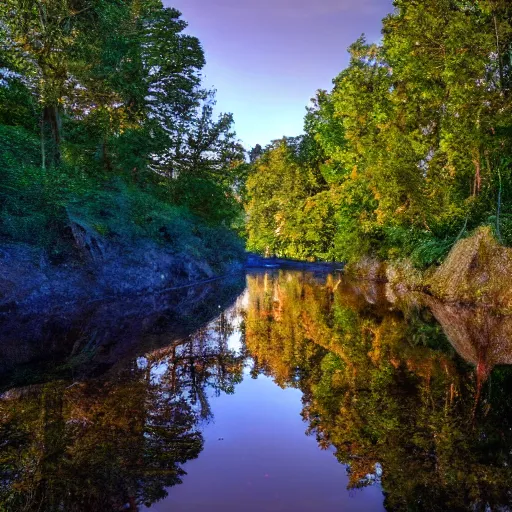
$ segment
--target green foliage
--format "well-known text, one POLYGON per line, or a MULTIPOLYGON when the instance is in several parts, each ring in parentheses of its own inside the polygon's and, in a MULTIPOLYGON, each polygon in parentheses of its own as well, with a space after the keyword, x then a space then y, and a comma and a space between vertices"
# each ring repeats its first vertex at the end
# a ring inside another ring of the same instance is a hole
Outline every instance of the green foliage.
POLYGON ((507 246, 512 246, 512 214, 510 213, 500 215, 499 220, 496 215, 491 216, 487 219, 489 224, 493 229, 494 234, 498 237, 497 228, 497 223, 499 223, 499 238, 501 242, 507 246))
POLYGON ((328 202, 314 203, 314 193, 326 188, 324 180, 318 171, 305 165, 301 161, 302 140, 285 139, 274 142, 254 164, 254 171, 247 180, 246 204, 247 215, 248 249, 260 252, 295 258, 314 258, 319 252, 329 256, 331 237, 329 233, 332 212, 328 202), (311 223, 312 216, 317 222, 316 226, 311 223))
POLYGON ((0 165, 3 171, 0 175, 0 237, 6 237, 10 240, 18 240, 28 243, 34 243, 50 247, 55 243, 55 229, 63 217, 62 200, 64 193, 62 189, 62 175, 48 170, 42 171, 38 164, 40 160, 38 141, 33 134, 21 127, 0 126, 0 165))
POLYGON ((231 190, 222 184, 214 182, 209 179, 186 175, 181 175, 169 185, 169 192, 175 204, 183 206, 206 221, 215 224, 222 224, 229 226, 236 218, 240 212, 240 206, 234 198, 231 190))
POLYGON ((183 33, 187 25, 176 9, 167 8, 158 0, 111 2, 87 0, 79 4, 62 0, 42 4, 33 0, 8 0, 2 8, 0 25, 0 238, 43 246, 51 253, 72 253, 71 222, 76 219, 103 237, 121 243, 136 244, 139 238, 149 238, 168 245, 170 250, 203 256, 213 263, 241 256, 240 243, 231 228, 241 218, 240 191, 243 170, 243 150, 236 138, 231 113, 213 118, 214 93, 201 88, 200 71, 206 61, 198 38, 183 33))
POLYGON ((434 238, 426 240, 414 248, 414 250, 411 255, 411 259, 413 263, 422 268, 441 263, 453 246, 453 240, 441 240, 434 238))
POLYGON ((512 112, 510 98, 512 91, 512 67, 510 59, 512 40, 512 12, 510 3, 505 1, 455 2, 451 0, 429 0, 422 2, 395 0, 395 12, 384 19, 382 44, 368 44, 362 36, 349 49, 351 64, 334 79, 332 92, 318 91, 306 116, 303 159, 290 160, 289 156, 272 146, 252 164, 252 174, 248 181, 249 189, 265 188, 265 160, 272 159, 271 171, 277 184, 288 176, 312 173, 320 174, 326 185, 320 190, 309 187, 298 198, 294 189, 286 196, 273 186, 264 194, 249 193, 247 211, 249 219, 248 242, 251 249, 310 258, 356 260, 366 255, 387 259, 410 257, 419 268, 439 263, 460 233, 490 222, 495 224, 498 237, 509 244, 508 217, 511 213, 512 112), (297 219, 287 211, 293 207, 303 212, 317 238, 304 250, 308 235, 297 228, 297 219))

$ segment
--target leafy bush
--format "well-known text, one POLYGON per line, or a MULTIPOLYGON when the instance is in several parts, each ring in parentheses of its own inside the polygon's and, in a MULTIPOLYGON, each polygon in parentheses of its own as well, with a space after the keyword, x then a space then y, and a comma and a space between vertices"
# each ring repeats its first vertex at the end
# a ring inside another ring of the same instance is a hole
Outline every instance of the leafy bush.
POLYGON ((488 223, 492 228, 495 235, 504 245, 508 246, 512 246, 512 214, 501 214, 499 221, 499 236, 498 234, 496 216, 490 216, 488 219, 488 223))
POLYGON ((430 238, 432 239, 427 239, 417 245, 411 254, 411 260, 414 265, 420 268, 425 268, 432 265, 440 264, 444 259, 453 246, 455 239, 448 239, 440 240, 436 238, 430 238))
POLYGON ((51 256, 69 254, 73 251, 68 227, 72 219, 94 230, 101 236, 128 245, 134 245, 142 238, 155 240, 176 253, 185 253, 198 258, 203 258, 213 266, 220 266, 223 262, 241 258, 243 250, 242 242, 230 228, 229 220, 235 217, 236 209, 217 186, 197 180, 181 180, 174 193, 182 187, 184 197, 176 204, 171 203, 172 197, 169 185, 160 185, 157 180, 147 181, 143 188, 120 177, 90 176, 78 166, 61 165, 57 168, 43 169, 38 164, 40 150, 38 138, 22 128, 0 126, 0 164, 4 170, 0 177, 0 238, 44 247, 51 256))

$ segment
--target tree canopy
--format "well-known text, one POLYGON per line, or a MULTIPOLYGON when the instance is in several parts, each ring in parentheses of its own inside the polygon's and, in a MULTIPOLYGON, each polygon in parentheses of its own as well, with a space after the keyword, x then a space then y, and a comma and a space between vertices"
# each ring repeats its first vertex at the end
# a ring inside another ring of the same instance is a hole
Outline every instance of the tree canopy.
POLYGON ((490 224, 504 243, 511 244, 511 196, 510 165, 512 153, 510 95, 512 83, 512 10, 508 1, 395 0, 395 11, 383 20, 381 44, 369 44, 363 36, 349 48, 350 64, 334 79, 332 91, 319 91, 308 109, 301 144, 309 149, 298 156, 282 149, 290 145, 287 139, 269 146, 254 163, 248 183, 248 235, 250 248, 286 256, 352 261, 366 255, 384 258, 411 257, 419 267, 438 262, 461 233, 483 224, 490 224), (299 175, 311 185, 297 191, 297 186, 275 186, 271 183, 298 183, 299 175))
POLYGON ((226 233, 241 216, 241 204, 237 192, 244 155, 233 129, 233 117, 230 113, 214 115, 215 93, 202 87, 201 71, 206 61, 200 40, 184 31, 187 24, 176 9, 164 6, 159 0, 57 0, 50 2, 31 0, 7 0, 0 10, 0 236, 13 241, 42 244, 51 252, 64 241, 70 205, 77 212, 77 205, 94 202, 106 192, 114 202, 133 205, 134 209, 118 220, 121 225, 118 230, 105 226, 105 219, 116 216, 115 209, 105 210, 103 216, 85 219, 101 233, 121 234, 122 228, 135 224, 153 224, 150 233, 177 230, 162 218, 170 208, 183 219, 192 219, 199 231, 202 226, 223 228, 222 238, 233 236, 226 233), (155 219, 155 203, 161 216, 155 219))

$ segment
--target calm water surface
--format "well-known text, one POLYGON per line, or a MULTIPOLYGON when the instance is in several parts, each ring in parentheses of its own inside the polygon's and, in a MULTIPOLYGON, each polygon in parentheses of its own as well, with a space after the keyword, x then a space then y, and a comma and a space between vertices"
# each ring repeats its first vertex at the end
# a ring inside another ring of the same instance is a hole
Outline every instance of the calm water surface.
MULTIPOLYGON (((336 275, 321 276, 295 272, 249 273, 245 291, 226 308, 219 308, 216 318, 189 334, 172 335, 173 329, 162 330, 162 319, 141 334, 140 352, 86 374, 76 348, 71 356, 35 382, 23 383, 18 371, 15 384, 7 385, 0 401, 0 510, 83 511, 319 511, 440 510, 504 511, 512 509, 512 359, 512 320, 481 311, 447 306, 421 296, 397 297, 383 286, 345 282, 336 275), (163 332, 169 341, 155 345, 153 338, 163 332)), ((104 347, 89 357, 105 360, 104 347)))

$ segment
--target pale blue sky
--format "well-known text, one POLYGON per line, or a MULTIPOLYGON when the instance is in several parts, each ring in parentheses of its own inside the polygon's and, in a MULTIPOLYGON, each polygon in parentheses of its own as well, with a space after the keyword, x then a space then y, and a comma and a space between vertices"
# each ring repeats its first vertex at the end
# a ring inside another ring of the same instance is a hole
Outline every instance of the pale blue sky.
POLYGON ((293 136, 301 133, 306 104, 319 88, 330 89, 332 80, 348 63, 346 48, 364 32, 370 42, 380 39, 381 19, 392 10, 392 0, 164 0, 166 5, 175 7, 183 13, 183 17, 189 24, 187 32, 200 38, 205 51, 207 64, 204 70, 205 85, 217 88, 217 108, 223 112, 233 112, 238 136, 248 149, 258 143, 264 145, 284 135, 293 136))

